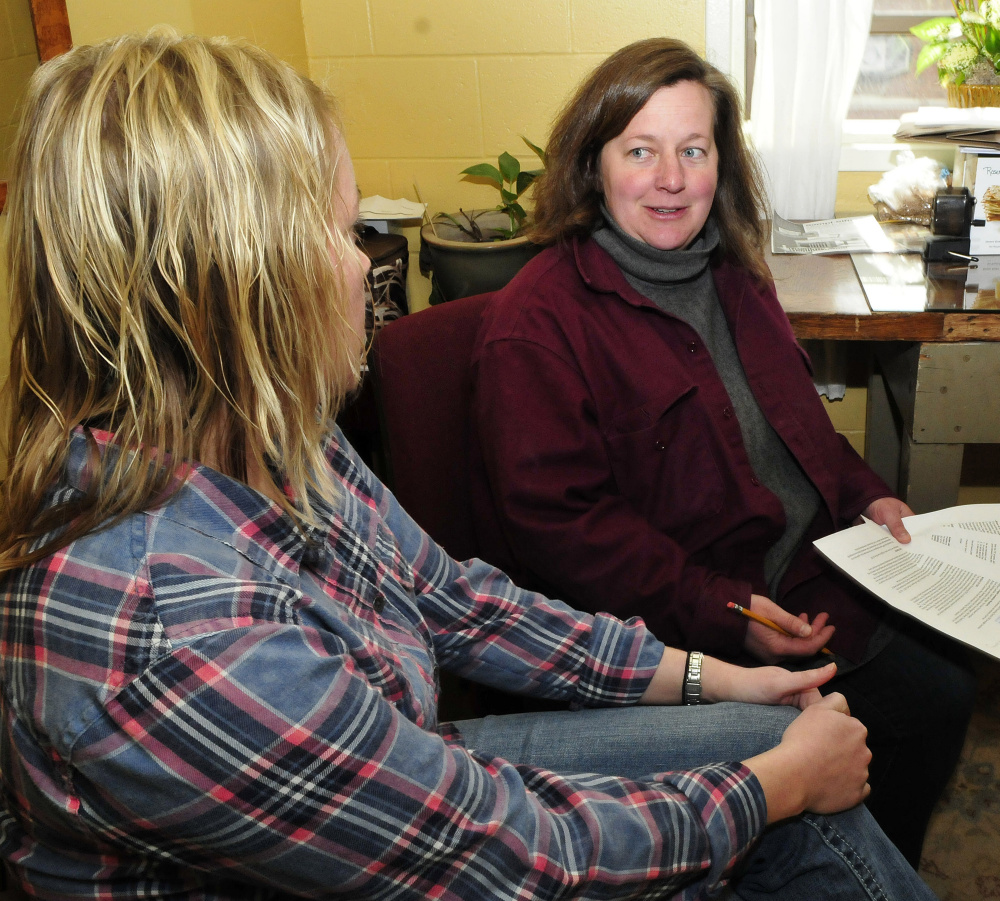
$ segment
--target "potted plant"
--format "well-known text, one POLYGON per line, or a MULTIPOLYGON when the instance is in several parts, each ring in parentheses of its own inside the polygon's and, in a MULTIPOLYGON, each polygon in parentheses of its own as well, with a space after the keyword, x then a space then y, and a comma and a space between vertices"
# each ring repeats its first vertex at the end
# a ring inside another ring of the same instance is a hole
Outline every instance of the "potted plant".
MULTIPOLYGON (((430 302, 434 303, 496 290, 504 286, 540 248, 523 235, 529 217, 520 199, 543 169, 523 170, 517 158, 505 151, 497 158, 497 165, 482 163, 465 168, 460 174, 471 179, 484 180, 499 191, 499 204, 491 209, 441 213, 421 228, 420 268, 423 274, 431 273, 433 286, 430 302)), ((526 145, 545 163, 545 151, 522 136, 526 145)))
POLYGON ((948 90, 949 105, 960 107, 1000 105, 1000 0, 952 0, 955 16, 932 18, 910 29, 912 33, 925 42, 916 61, 916 75, 933 64, 937 65, 939 80, 948 90))

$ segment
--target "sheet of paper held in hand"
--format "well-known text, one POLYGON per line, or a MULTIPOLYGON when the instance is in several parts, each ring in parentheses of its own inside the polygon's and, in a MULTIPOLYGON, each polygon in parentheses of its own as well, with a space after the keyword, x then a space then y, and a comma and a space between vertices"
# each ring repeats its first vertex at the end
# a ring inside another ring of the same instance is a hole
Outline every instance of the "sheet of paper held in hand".
POLYGON ((885 528, 868 521, 814 542, 822 555, 862 586, 897 609, 954 638, 1000 659, 1000 503, 959 506, 903 519, 913 541, 905 545, 897 543, 885 528))

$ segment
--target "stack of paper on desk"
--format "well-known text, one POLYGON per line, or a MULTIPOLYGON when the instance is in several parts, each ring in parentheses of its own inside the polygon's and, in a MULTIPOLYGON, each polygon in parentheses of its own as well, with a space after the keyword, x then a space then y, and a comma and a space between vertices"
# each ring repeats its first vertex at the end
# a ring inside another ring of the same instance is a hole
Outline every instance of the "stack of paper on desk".
POLYGON ((1000 505, 982 504, 955 507, 903 520, 913 540, 908 544, 898 544, 884 528, 869 521, 818 540, 814 545, 831 563, 889 605, 954 638, 1000 659, 1000 505))
POLYGON ((917 141, 951 142, 987 150, 1000 150, 1000 108, 986 107, 962 108, 940 107, 920 107, 916 113, 904 113, 900 120, 895 136, 898 140, 917 141))

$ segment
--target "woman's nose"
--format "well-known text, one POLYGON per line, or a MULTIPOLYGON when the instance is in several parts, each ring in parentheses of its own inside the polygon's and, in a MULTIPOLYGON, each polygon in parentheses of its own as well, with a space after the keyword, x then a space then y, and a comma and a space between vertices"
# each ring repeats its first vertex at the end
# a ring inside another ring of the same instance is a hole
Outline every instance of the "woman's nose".
POLYGON ((677 193, 683 189, 685 182, 683 169, 678 160, 665 157, 662 161, 658 169, 657 176, 657 187, 672 193, 677 193))

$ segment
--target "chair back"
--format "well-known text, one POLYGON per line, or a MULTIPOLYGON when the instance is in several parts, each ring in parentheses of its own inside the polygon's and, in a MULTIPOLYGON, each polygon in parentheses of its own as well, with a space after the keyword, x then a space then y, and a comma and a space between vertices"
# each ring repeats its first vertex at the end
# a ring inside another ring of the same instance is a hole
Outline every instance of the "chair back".
POLYGON ((488 293, 454 300, 403 317, 382 327, 374 341, 370 365, 380 425, 385 466, 384 479, 404 508, 453 558, 463 560, 482 555, 478 545, 470 491, 469 455, 470 451, 471 355, 482 312, 492 295, 488 293))

